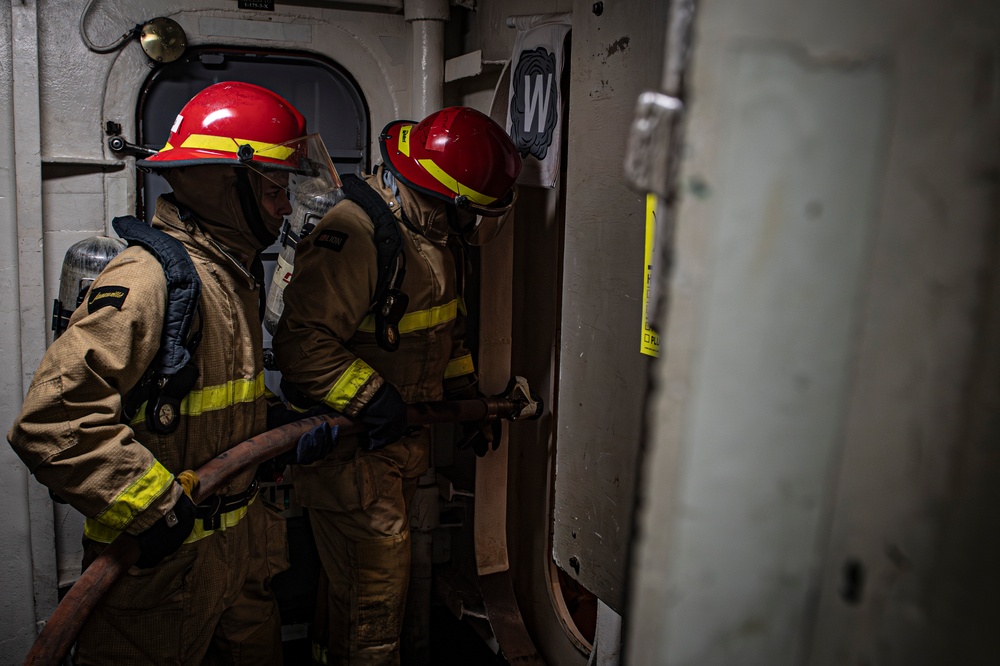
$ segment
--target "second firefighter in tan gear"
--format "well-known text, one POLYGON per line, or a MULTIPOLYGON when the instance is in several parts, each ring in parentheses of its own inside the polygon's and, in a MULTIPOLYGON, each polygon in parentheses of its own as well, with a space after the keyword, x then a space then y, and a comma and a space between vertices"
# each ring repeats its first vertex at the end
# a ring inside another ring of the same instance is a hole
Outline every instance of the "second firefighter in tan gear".
MULTIPOLYGON (((407 268, 402 290, 409 295, 410 310, 400 323, 400 347, 391 353, 375 344, 374 319, 368 312, 377 275, 372 223, 357 204, 342 201, 297 248, 294 278, 285 291, 285 310, 274 339, 275 357, 285 379, 308 397, 354 418, 386 381, 393 384, 406 402, 442 399, 444 375, 466 375, 472 371, 471 357, 454 334, 462 306, 457 288, 455 257, 447 245, 448 228, 442 205, 428 207, 400 187, 402 206, 417 231, 401 226, 407 268)), ((343 438, 336 451, 322 461, 292 470, 298 502, 308 508, 321 559, 331 583, 329 649, 332 663, 369 663, 364 654, 387 655, 396 653, 409 573, 409 536, 407 510, 419 477, 429 469, 430 431, 424 428, 374 452, 356 438, 343 438)), ((392 208, 400 210, 392 188, 384 184, 382 168, 367 180, 392 208)))
POLYGON ((408 296, 408 306, 398 325, 398 350, 389 351, 377 341, 375 316, 370 312, 379 281, 373 222, 359 203, 340 201, 297 247, 294 274, 284 294, 284 312, 272 341, 287 400, 303 408, 319 403, 367 424, 370 434, 345 439, 324 461, 292 468, 297 499, 308 510, 322 564, 329 580, 329 629, 327 662, 333 664, 397 664, 410 567, 409 506, 419 477, 429 469, 430 431, 425 428, 403 433, 406 402, 440 400, 447 389, 475 386, 474 363, 462 340, 464 309, 459 283, 462 252, 459 234, 475 223, 476 215, 464 208, 468 191, 509 208, 520 161, 504 132, 485 115, 457 106, 434 114, 421 123, 391 122, 380 139, 385 163, 365 180, 391 212, 402 240, 405 276, 399 289, 408 296), (430 143, 436 133, 439 139, 437 176, 449 182, 435 187, 412 156, 426 149, 415 142, 403 153, 396 147, 402 135, 430 143), (446 178, 439 167, 454 168, 464 161, 499 183, 472 182, 462 170, 446 178), (453 139, 464 135, 465 145, 447 144, 449 127, 453 139), (500 162, 481 165, 476 160, 490 160, 495 152, 500 162), (499 191, 491 197, 480 194, 489 187, 499 191))

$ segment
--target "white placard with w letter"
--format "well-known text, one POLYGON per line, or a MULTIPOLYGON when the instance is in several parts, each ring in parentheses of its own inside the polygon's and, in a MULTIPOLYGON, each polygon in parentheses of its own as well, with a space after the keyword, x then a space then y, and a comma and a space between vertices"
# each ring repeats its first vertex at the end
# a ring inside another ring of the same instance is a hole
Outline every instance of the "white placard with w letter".
POLYGON ((562 116, 562 104, 560 82, 563 64, 563 46, 565 37, 570 28, 571 13, 511 17, 507 22, 518 30, 514 44, 511 65, 507 129, 523 160, 523 167, 517 183, 533 186, 554 187, 558 173, 562 116))

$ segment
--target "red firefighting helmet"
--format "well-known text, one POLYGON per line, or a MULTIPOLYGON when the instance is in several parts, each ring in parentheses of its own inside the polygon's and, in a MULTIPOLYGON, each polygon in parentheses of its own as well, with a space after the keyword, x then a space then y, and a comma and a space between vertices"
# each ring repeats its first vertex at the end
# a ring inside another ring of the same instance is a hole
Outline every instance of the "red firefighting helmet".
POLYGON ((489 117, 469 107, 449 107, 434 113, 418 123, 400 120, 389 123, 379 138, 383 161, 393 174, 408 186, 418 191, 444 200, 481 215, 498 216, 509 210, 515 198, 514 183, 521 169, 521 159, 512 141, 503 129, 489 117))
POLYGON ((297 170, 303 157, 306 123, 304 116, 281 96, 263 87, 241 82, 221 82, 210 86, 198 93, 185 105, 176 118, 165 146, 156 155, 137 161, 137 165, 152 168, 164 168, 210 164, 251 165, 259 169, 297 170))

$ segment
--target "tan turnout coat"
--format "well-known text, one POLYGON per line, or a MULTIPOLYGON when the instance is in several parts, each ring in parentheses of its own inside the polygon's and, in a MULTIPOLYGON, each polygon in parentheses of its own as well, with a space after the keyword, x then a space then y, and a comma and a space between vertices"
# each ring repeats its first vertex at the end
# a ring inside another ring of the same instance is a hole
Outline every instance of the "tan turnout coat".
MULTIPOLYGON (((146 250, 132 246, 113 259, 92 286, 87 300, 73 313, 67 331, 50 346, 34 377, 21 412, 7 436, 13 448, 36 477, 88 518, 88 531, 104 528, 137 533, 149 527, 172 507, 182 491, 172 480, 179 471, 197 468, 230 447, 266 429, 266 405, 258 313, 258 291, 251 277, 191 222, 182 221, 175 206, 161 199, 154 225, 181 241, 187 249, 202 281, 200 314, 193 327, 202 326, 203 338, 194 358, 200 374, 192 392, 181 402, 182 416, 176 433, 166 436, 149 433, 141 414, 130 424, 121 423, 122 399, 138 381, 159 350, 167 300, 166 280, 160 262, 146 250)), ((247 488, 255 472, 251 469, 231 481, 219 494, 234 494, 247 488)))

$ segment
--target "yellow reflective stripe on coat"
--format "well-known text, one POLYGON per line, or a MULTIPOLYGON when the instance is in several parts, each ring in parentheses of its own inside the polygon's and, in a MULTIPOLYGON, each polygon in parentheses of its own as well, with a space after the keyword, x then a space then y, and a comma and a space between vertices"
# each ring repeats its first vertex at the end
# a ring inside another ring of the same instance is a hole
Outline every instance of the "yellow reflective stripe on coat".
MULTIPOLYGON (((217 531, 222 531, 234 527, 245 517, 249 507, 256 500, 256 494, 247 505, 220 515, 220 527, 216 530, 208 530, 204 528, 204 521, 200 518, 196 518, 193 529, 183 543, 192 543, 208 537, 217 531)), ((112 529, 90 518, 86 518, 84 526, 84 533, 87 538, 100 543, 111 543, 122 531, 112 529)))
POLYGON ((356 359, 341 376, 324 398, 323 402, 335 410, 342 412, 374 372, 373 368, 360 359, 356 359))
MULTIPOLYGON (((199 416, 206 412, 221 410, 237 404, 253 402, 265 395, 266 389, 264 375, 262 371, 256 378, 232 380, 222 385, 213 386, 191 391, 181 402, 180 410, 182 415, 191 416, 199 416)), ((147 403, 144 402, 137 411, 137 415, 132 420, 130 425, 138 424, 144 420, 147 403)))
MULTIPOLYGON (((458 309, 458 299, 455 299, 446 304, 429 309, 408 313, 402 317, 398 327, 400 334, 410 333, 415 331, 428 329, 438 325, 446 323, 456 318, 458 309)), ((375 329, 375 315, 367 315, 358 330, 364 332, 373 333, 375 329)))
POLYGON ((446 379, 462 376, 473 373, 475 369, 471 354, 467 354, 463 356, 451 359, 448 363, 445 370, 444 377, 446 379))
POLYGON ((137 479, 121 492, 94 520, 112 529, 123 529, 131 522, 134 517, 143 511, 157 498, 168 489, 175 476, 155 460, 152 465, 137 479))

